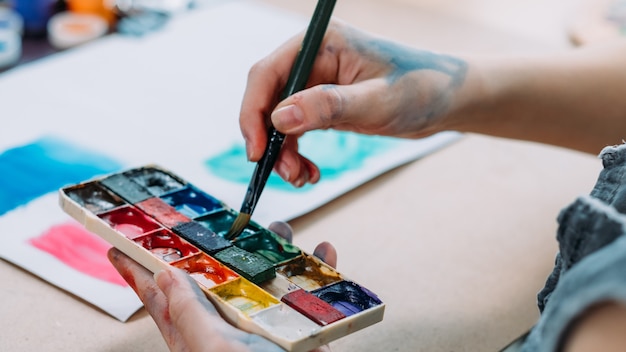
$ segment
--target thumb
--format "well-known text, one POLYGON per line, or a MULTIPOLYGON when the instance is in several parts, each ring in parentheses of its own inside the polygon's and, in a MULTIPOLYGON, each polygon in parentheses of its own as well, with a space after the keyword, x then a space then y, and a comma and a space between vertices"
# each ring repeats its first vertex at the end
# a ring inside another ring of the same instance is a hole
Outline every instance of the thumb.
POLYGON ((318 129, 338 129, 368 132, 363 130, 367 124, 367 119, 363 119, 364 115, 375 116, 373 109, 379 110, 378 117, 385 107, 382 100, 385 93, 380 90, 388 87, 384 80, 372 80, 350 85, 337 85, 329 84, 315 86, 298 92, 279 103, 271 115, 272 123, 276 129, 285 134, 301 134, 307 131, 318 129))
MULTIPOLYGON (((163 293, 166 297, 169 304, 169 317, 171 322, 176 330, 181 336, 183 342, 193 351, 200 350, 204 346, 199 346, 204 339, 204 336, 213 334, 216 330, 219 324, 215 319, 219 315, 215 308, 206 298, 195 282, 186 274, 180 270, 176 269, 170 270, 163 270, 155 274, 155 281, 163 293)), ((219 332, 214 339, 218 340, 219 336, 219 332)))

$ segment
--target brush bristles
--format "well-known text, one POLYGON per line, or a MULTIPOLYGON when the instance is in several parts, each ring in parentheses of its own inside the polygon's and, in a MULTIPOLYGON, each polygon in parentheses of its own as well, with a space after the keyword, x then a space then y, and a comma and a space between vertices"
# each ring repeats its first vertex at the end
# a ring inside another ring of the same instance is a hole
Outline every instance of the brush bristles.
POLYGON ((248 224, 250 220, 251 215, 244 213, 239 213, 233 224, 225 236, 225 239, 232 240, 239 236, 248 224))

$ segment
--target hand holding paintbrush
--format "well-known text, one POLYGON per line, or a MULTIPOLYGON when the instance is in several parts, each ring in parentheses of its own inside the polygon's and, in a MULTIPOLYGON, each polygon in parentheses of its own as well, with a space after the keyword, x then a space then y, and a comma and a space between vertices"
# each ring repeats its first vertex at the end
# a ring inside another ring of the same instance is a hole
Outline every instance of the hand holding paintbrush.
MULTIPOLYGON (((280 98, 282 100, 295 93, 305 88, 307 82, 320 46, 327 28, 336 0, 320 0, 317 5, 304 37, 302 45, 293 66, 286 85, 280 98)), ((271 126, 269 130, 268 142, 264 153, 255 168, 239 213, 231 228, 225 238, 232 240, 239 236, 248 224, 269 176, 277 159, 286 136, 271 126)))

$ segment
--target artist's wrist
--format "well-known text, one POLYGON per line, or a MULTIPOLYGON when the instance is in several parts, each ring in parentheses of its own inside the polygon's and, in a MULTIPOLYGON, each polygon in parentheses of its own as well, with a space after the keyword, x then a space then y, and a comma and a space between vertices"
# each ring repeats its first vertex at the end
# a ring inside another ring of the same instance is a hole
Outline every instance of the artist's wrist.
POLYGON ((468 68, 465 80, 459 89, 452 108, 444 120, 447 129, 463 132, 470 132, 507 138, 524 139, 535 139, 536 123, 534 118, 543 94, 537 92, 537 78, 541 76, 532 71, 541 69, 537 62, 529 58, 525 58, 505 56, 477 56, 467 59, 468 68))
POLYGON ((477 60, 465 58, 467 65, 465 77, 459 86, 455 88, 451 95, 449 108, 442 115, 435 128, 440 131, 476 132, 484 127, 478 127, 487 124, 492 115, 492 111, 496 103, 498 94, 487 85, 486 71, 484 65, 477 60))

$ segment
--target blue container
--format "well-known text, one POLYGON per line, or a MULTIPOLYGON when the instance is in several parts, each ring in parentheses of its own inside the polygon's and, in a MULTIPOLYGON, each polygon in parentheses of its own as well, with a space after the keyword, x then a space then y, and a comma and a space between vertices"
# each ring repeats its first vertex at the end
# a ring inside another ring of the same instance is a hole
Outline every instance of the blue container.
POLYGON ((23 24, 24 34, 28 36, 41 36, 45 35, 48 21, 55 11, 58 0, 12 0, 13 9, 22 16, 23 24))

